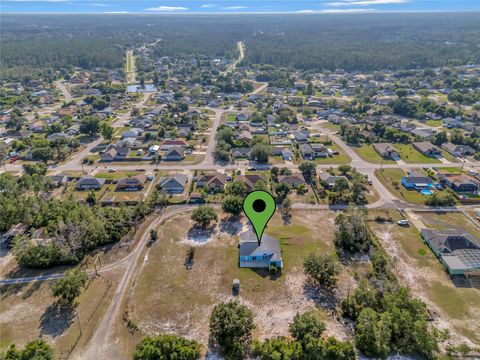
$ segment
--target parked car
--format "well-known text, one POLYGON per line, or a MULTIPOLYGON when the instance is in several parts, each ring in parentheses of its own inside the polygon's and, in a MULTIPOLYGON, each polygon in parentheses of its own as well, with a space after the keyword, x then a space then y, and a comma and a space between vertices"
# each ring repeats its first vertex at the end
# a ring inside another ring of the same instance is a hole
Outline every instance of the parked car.
POLYGON ((443 188, 442 184, 438 183, 435 183, 435 188, 439 190, 443 190, 443 188))
POLYGON ((400 226, 409 226, 409 220, 405 219, 403 219, 398 221, 397 220, 397 224, 400 226))

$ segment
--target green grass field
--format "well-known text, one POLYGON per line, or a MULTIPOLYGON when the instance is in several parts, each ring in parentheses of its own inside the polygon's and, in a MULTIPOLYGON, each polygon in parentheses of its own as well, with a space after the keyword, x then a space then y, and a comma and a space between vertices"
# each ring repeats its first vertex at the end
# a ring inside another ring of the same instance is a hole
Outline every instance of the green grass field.
POLYGON ((324 122, 320 124, 321 127, 328 130, 332 132, 336 132, 340 130, 340 126, 329 122, 324 122))
MULTIPOLYGON (((363 145, 359 147, 356 147, 352 146, 352 149, 364 160, 371 163, 380 163, 382 162, 382 158, 373 147, 373 145, 369 144, 371 145, 363 145)), ((383 163, 386 164, 393 164, 397 163, 394 160, 390 159, 383 159, 383 163)))
POLYGON ((410 144, 394 144, 395 148, 399 151, 401 159, 406 163, 423 164, 432 164, 441 163, 441 161, 435 158, 428 157, 424 155, 419 152, 410 144))
POLYGON ((327 148, 331 148, 333 151, 337 151, 340 153, 337 155, 332 156, 334 157, 321 158, 317 158, 313 161, 317 164, 347 164, 351 162, 352 160, 349 155, 344 152, 337 144, 333 143, 331 146, 327 146, 327 148))
POLYGON ((432 127, 437 127, 442 125, 444 123, 440 120, 435 120, 429 119, 431 120, 427 120, 426 119, 425 124, 432 127))

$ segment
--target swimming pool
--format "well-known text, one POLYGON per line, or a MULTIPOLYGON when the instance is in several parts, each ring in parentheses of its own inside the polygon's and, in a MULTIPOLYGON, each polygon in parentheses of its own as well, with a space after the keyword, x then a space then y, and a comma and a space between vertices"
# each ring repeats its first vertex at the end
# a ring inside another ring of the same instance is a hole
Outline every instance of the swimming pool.
POLYGON ((432 195, 432 191, 430 190, 421 190, 421 192, 420 190, 421 194, 426 195, 432 195))

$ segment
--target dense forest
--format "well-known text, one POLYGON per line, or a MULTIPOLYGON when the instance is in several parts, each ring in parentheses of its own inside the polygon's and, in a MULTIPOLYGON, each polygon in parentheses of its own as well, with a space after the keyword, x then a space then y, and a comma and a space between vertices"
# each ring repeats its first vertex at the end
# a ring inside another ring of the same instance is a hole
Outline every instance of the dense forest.
POLYGON ((464 64, 470 62, 478 63, 480 59, 480 17, 476 14, 355 14, 337 15, 299 16, 286 17, 273 26, 261 25, 262 32, 258 32, 246 41, 247 47, 247 61, 251 63, 262 63, 295 67, 299 69, 331 69, 342 68, 348 71, 432 67, 464 64))
POLYGON ((370 70, 390 68, 409 68, 454 65, 480 61, 480 19, 477 14, 358 14, 276 15, 184 15, 180 16, 158 15, 76 15, 73 22, 73 15, 11 15, 2 18, 0 29, 2 33, 0 57, 3 77, 49 70, 60 70, 69 66, 114 68, 123 66, 123 49, 155 43, 154 53, 159 56, 187 56, 200 54, 215 57, 235 57, 236 41, 244 41, 247 48, 245 62, 251 64, 263 63, 303 69, 320 69, 370 70))

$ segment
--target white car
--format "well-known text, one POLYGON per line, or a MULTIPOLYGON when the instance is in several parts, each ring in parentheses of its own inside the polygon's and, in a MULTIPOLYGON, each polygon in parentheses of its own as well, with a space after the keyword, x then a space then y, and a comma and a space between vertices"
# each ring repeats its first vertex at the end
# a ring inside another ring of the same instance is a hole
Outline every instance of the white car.
POLYGON ((397 224, 401 226, 408 226, 409 224, 409 220, 405 219, 404 219, 397 221, 397 224))
POLYGON ((108 172, 111 173, 116 172, 116 169, 114 168, 108 168, 108 172))

